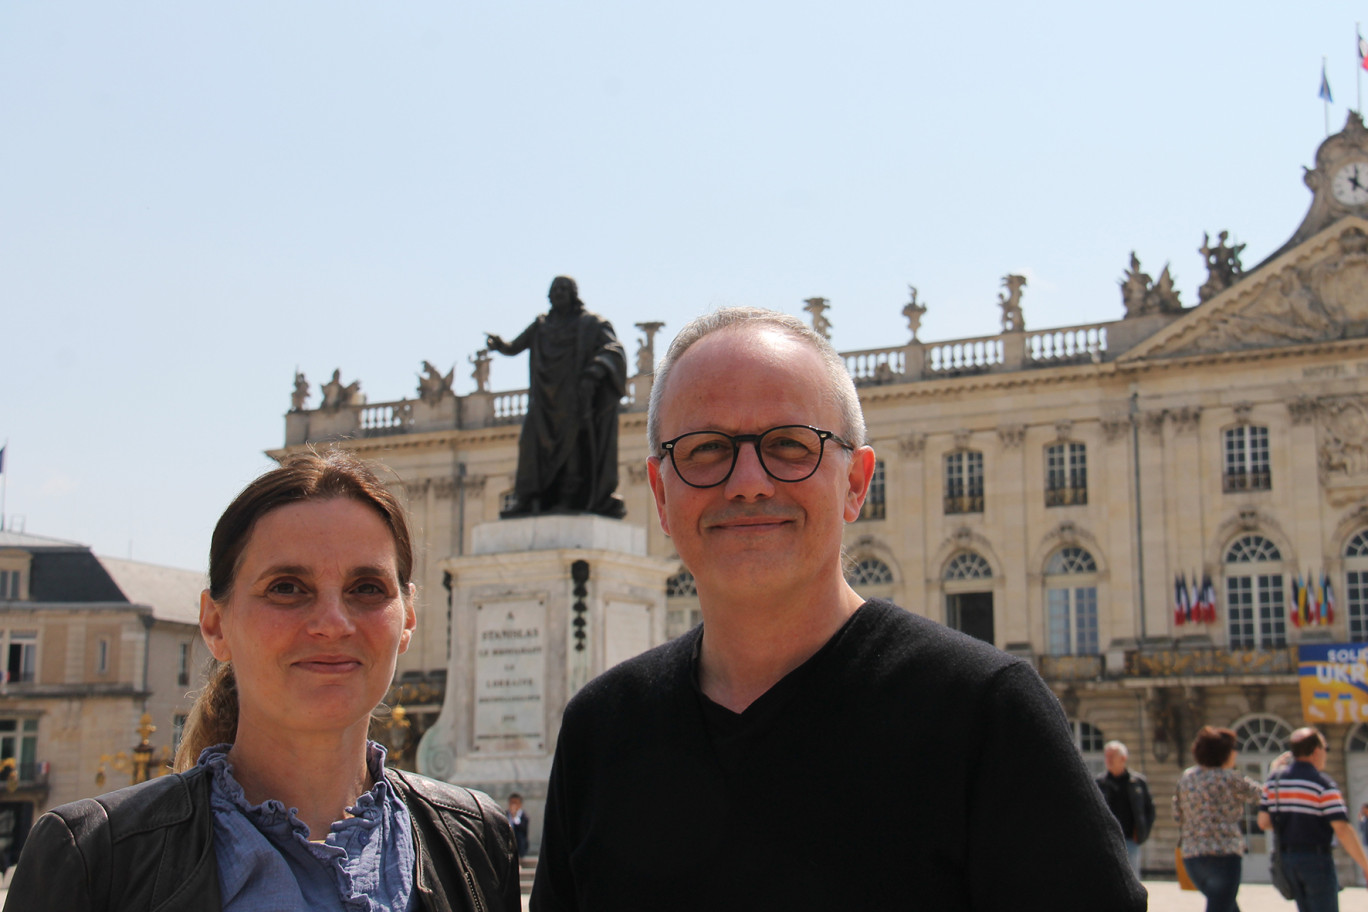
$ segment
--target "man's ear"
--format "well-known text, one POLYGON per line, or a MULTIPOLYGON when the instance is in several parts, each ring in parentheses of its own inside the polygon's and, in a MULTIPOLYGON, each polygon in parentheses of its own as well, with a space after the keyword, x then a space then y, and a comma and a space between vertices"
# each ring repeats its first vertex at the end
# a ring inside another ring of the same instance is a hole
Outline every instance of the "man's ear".
POLYGON ((666 507, 666 495, 661 470, 661 461, 659 457, 651 456, 647 461, 648 478, 655 502, 661 527, 667 536, 670 534, 668 523, 666 507))
POLYGON ((851 523, 858 519, 864 501, 867 495, 877 461, 874 450, 868 446, 862 446, 851 453, 847 482, 848 487, 844 509, 844 520, 851 523))

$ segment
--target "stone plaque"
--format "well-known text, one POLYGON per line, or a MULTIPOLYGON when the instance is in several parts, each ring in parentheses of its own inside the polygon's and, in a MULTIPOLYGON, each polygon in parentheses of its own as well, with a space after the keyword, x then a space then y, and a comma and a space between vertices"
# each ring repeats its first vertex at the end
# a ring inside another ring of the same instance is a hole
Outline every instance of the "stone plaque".
POLYGON ((546 608, 542 600, 488 602, 477 606, 476 617, 475 703, 473 749, 483 755, 544 752, 546 743, 544 702, 545 640, 546 608))

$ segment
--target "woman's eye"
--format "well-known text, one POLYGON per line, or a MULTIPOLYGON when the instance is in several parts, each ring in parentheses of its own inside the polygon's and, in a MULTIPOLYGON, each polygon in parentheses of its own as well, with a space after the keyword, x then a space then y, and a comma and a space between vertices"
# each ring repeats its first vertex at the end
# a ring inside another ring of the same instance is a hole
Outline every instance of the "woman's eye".
POLYGON ((359 583, 353 588, 353 592, 359 595, 366 596, 384 596, 388 594, 385 586, 379 583, 366 581, 359 583))
POLYGON ((270 584, 267 589, 267 593, 284 596, 291 596, 296 595, 302 592, 302 588, 294 581, 290 580, 280 580, 270 584))

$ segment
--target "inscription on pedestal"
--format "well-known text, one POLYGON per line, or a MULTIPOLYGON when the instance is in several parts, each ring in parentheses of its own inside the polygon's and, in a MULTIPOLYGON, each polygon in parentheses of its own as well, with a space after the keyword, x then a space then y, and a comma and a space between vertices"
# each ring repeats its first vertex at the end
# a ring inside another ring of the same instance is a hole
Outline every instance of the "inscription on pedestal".
POLYGON ((476 607, 475 705, 473 748, 482 755, 543 753, 546 745, 544 699, 545 658, 544 641, 546 610, 542 600, 486 602, 476 607))

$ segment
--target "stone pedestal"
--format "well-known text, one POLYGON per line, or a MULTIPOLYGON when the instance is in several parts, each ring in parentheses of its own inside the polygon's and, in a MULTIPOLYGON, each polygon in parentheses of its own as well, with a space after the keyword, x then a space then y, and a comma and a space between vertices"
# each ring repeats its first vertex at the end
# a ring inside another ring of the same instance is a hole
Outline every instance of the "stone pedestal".
POLYGON ((532 820, 532 844, 538 845, 546 785, 562 712, 568 699, 595 675, 665 640, 665 581, 675 565, 647 555, 645 529, 602 516, 536 516, 485 523, 473 528, 471 554, 440 563, 452 578, 452 631, 445 698, 440 715, 418 745, 417 766, 422 774, 486 791, 502 802, 514 791, 521 793, 532 820))

